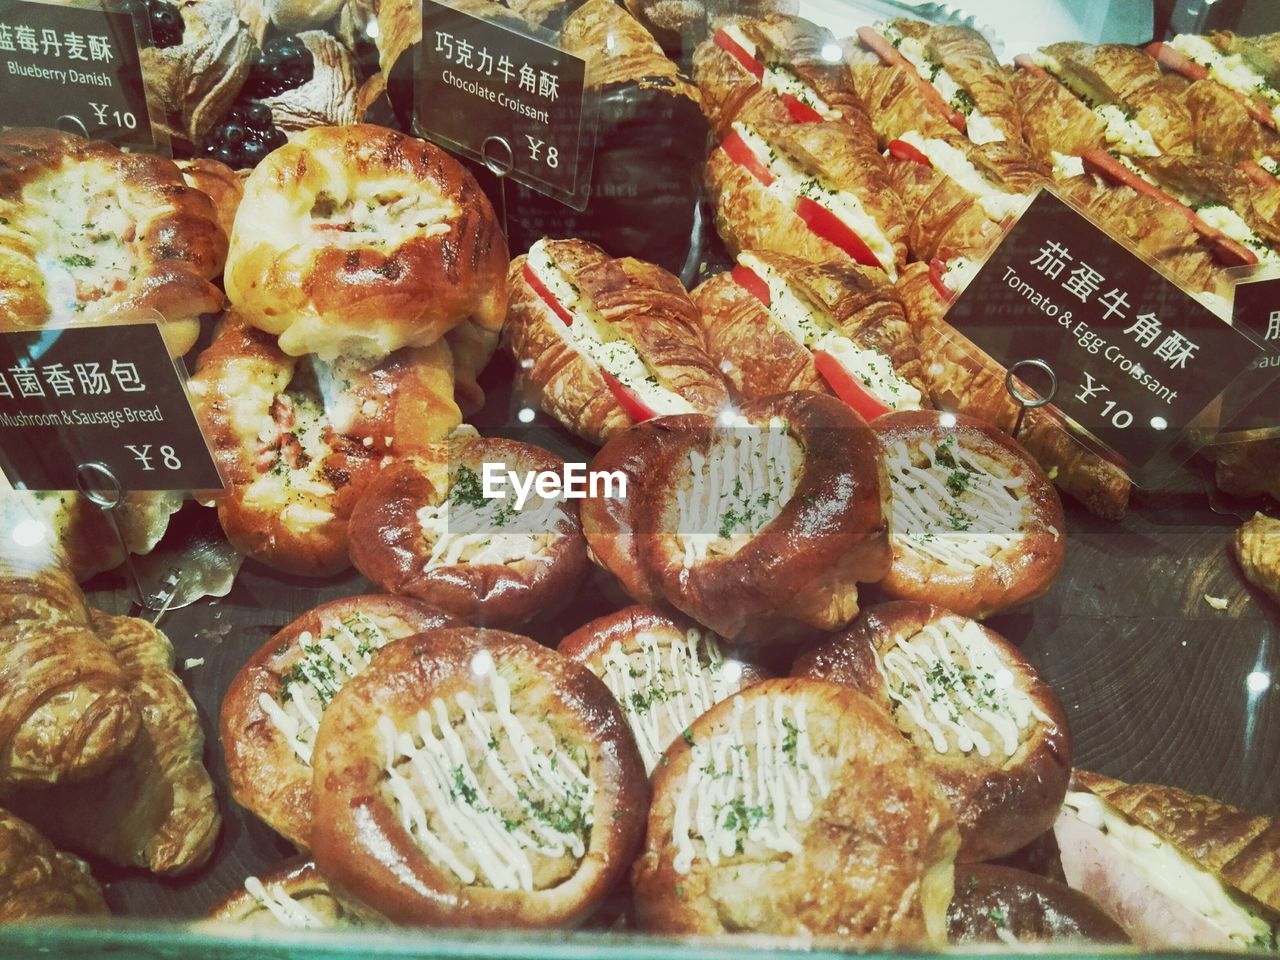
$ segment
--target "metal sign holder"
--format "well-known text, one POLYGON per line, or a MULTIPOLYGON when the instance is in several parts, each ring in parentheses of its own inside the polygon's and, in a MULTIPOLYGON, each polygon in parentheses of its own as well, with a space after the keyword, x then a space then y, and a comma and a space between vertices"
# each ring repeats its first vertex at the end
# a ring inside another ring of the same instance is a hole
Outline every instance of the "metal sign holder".
POLYGON ((481 153, 485 165, 495 176, 498 180, 501 204, 500 214, 504 236, 509 234, 508 225, 507 198, 506 184, 508 175, 514 168, 514 151, 510 143, 505 137, 498 135, 491 135, 482 142, 481 153), (497 155, 499 147, 505 154, 505 159, 499 159, 497 155))
POLYGON ((1058 379, 1051 365, 1042 358, 1028 358, 1011 365, 1005 373, 1005 389, 1012 399, 1018 404, 1019 410, 1010 435, 1017 440, 1027 411, 1045 406, 1051 403, 1058 390, 1058 379), (1024 368, 1034 368, 1047 375, 1050 383, 1048 391, 1042 395, 1037 393, 1029 396, 1019 390, 1016 375, 1018 370, 1024 368))

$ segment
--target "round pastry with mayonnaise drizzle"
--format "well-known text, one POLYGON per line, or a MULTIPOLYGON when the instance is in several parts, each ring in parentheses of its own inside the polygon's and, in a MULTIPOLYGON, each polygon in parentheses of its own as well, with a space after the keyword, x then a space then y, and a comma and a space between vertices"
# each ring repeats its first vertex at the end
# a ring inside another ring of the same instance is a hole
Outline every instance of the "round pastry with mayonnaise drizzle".
POLYGON ((941 786, 957 815, 962 843, 960 859, 968 863, 994 859, 1022 847, 1051 827, 1066 793, 1071 768, 1072 742, 1065 711, 1056 694, 1014 646, 978 622, 924 602, 898 601, 867 608, 845 633, 829 638, 804 653, 794 664, 793 675, 848 684, 871 697, 887 709, 900 733, 941 786))
POLYGON ((312 835, 316 862, 340 894, 395 923, 425 926, 504 927, 557 927, 581 922, 602 902, 630 864, 642 839, 649 792, 643 764, 625 720, 608 689, 588 668, 519 635, 476 628, 436 630, 390 644, 334 698, 322 721, 315 752, 315 824, 312 835))
POLYGON ((632 606, 583 625, 560 642, 558 652, 586 664, 608 686, 624 712, 645 763, 646 771, 651 774, 668 746, 712 706, 768 676, 761 668, 731 655, 715 634, 678 615, 668 615, 643 606, 632 606))
POLYGON ((1047 590, 1062 567, 1065 554, 1065 521, 1058 493, 1032 456, 1003 432, 965 415, 920 410, 891 413, 877 419, 872 426, 881 445, 889 479, 886 491, 886 512, 891 515, 893 564, 880 586, 892 597, 933 602, 966 616, 981 618, 1037 598, 1047 590))
POLYGON ((221 708, 221 735, 233 798, 300 848, 309 849, 312 820, 312 755, 319 724, 332 698, 350 678, 364 670, 378 649, 393 640, 458 623, 453 618, 421 602, 404 597, 370 595, 345 598, 318 606, 281 629, 250 658, 231 682, 221 708))
POLYGON ((363 919, 348 909, 333 895, 324 877, 310 861, 292 861, 261 875, 247 877, 242 886, 232 891, 209 912, 207 919, 257 927, 281 927, 291 929, 320 929, 360 925, 363 919))
POLYGON ((878 706, 857 691, 812 679, 783 679, 762 682, 713 707, 670 747, 656 770, 646 849, 633 869, 636 918, 643 929, 666 933, 755 933, 837 940, 844 948, 937 948, 945 943, 947 905, 952 895, 954 860, 959 843, 953 812, 927 770, 913 761, 910 749, 878 706))
POLYGON ((812 631, 839 629, 857 614, 857 583, 878 581, 887 570, 890 557, 881 497, 885 488, 877 445, 863 418, 835 397, 797 391, 765 398, 718 417, 691 415, 658 419, 632 428, 609 442, 589 465, 592 471, 616 472, 627 479, 628 498, 589 497, 580 504, 583 527, 593 556, 615 575, 638 602, 672 606, 734 643, 753 646, 791 644, 812 631))
POLYGON ((382 589, 421 599, 478 625, 514 626, 551 613, 572 597, 588 565, 575 502, 562 495, 540 495, 535 482, 538 474, 565 475, 565 462, 539 447, 511 440, 467 437, 437 446, 430 454, 403 459, 385 468, 358 500, 350 522, 350 552, 354 565, 382 589), (486 486, 495 488, 497 496, 487 495, 486 486))

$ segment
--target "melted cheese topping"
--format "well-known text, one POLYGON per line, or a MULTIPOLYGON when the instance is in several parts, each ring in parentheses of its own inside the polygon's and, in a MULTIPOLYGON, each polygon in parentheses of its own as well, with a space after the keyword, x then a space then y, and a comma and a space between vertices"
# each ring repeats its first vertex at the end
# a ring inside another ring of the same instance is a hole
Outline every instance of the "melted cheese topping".
POLYGON ((748 842, 778 853, 797 854, 803 850, 795 831, 812 817, 816 809, 815 800, 827 797, 831 787, 827 774, 828 758, 817 755, 810 742, 804 701, 783 696, 753 698, 750 709, 742 696, 735 696, 728 730, 713 737, 693 742, 687 771, 674 808, 672 841, 676 851, 672 867, 679 873, 688 873, 699 854, 694 838, 702 840, 702 855, 711 865, 746 851, 748 842))
POLYGON ((347 681, 364 670, 375 652, 393 639, 368 616, 358 613, 326 631, 318 639, 305 630, 296 639, 303 655, 281 679, 279 693, 273 698, 264 692, 259 694, 258 703, 270 721, 303 764, 310 766, 314 742, 325 708, 347 681))
POLYGON ((395 250, 411 238, 440 236, 449 233, 461 212, 455 202, 441 195, 407 186, 404 181, 384 178, 351 178, 344 175, 330 180, 331 188, 317 194, 309 212, 310 240, 325 245, 374 247, 395 250))
POLYGON ((770 294, 768 309, 771 320, 800 345, 810 350, 821 350, 832 355, 850 375, 857 379, 878 399, 893 410, 919 409, 922 398, 920 391, 895 372, 890 357, 879 351, 860 347, 839 331, 831 317, 821 308, 795 291, 780 273, 750 253, 744 252, 738 258, 739 263, 755 272, 768 286, 770 294))
POLYGON ((1271 84, 1266 77, 1253 69, 1241 54, 1225 54, 1204 37, 1192 34, 1180 34, 1170 42, 1170 46, 1209 70, 1210 77, 1227 88, 1254 99, 1260 99, 1272 107, 1272 120, 1280 127, 1280 90, 1271 84))
POLYGON ((1104 833, 1114 849, 1156 891, 1200 916, 1241 946, 1273 949, 1275 934, 1270 923, 1260 915, 1258 907, 1252 907, 1226 887, 1219 879, 1147 828, 1135 823, 1093 793, 1072 791, 1067 794, 1063 805, 1077 814, 1080 820, 1104 833))
POLYGON ((1002 191, 990 182, 986 178, 962 151, 942 139, 924 137, 916 131, 908 131, 899 138, 910 144, 926 156, 935 169, 952 179, 963 189, 975 197, 979 205, 990 219, 1000 221, 1019 215, 1029 201, 1028 197, 1002 191))
POLYGON ((44 279, 52 320, 74 320, 97 304, 104 306, 120 298, 136 283, 139 271, 139 224, 144 225, 172 208, 168 204, 157 204, 128 190, 106 166, 92 161, 66 165, 26 185, 21 196, 22 223, 19 228, 36 250, 36 261, 44 279))
POLYGON ((732 555, 779 514, 792 495, 804 455, 782 420, 775 418, 763 427, 741 420, 715 435, 707 453, 689 450, 690 482, 676 490, 679 525, 677 540, 683 550, 683 565, 687 568, 714 555, 732 555))
POLYGON ((773 177, 772 183, 765 189, 775 194, 792 209, 801 198, 810 199, 835 216, 859 237, 875 257, 890 279, 897 279, 894 249, 883 230, 858 197, 852 193, 835 189, 818 179, 805 173, 795 161, 776 150, 756 130, 736 120, 732 125, 754 157, 773 177))
POLYGON ((1022 498, 1023 478, 999 475, 994 462, 983 463, 975 454, 959 446, 951 435, 936 445, 923 439, 915 450, 899 439, 885 452, 891 483, 893 543, 895 550, 909 552, 930 561, 957 568, 978 568, 990 565, 999 554, 1015 547, 1024 534, 1022 530, 1028 519, 1029 506, 1022 498))
POLYGON ((1037 722, 1051 724, 1051 718, 1015 683, 1015 679, 975 621, 951 615, 927 624, 911 638, 899 641, 882 656, 873 649, 876 665, 885 682, 895 716, 904 711, 914 726, 923 731, 937 753, 972 752, 986 759, 995 753, 1010 759, 1020 748, 1022 734, 1037 722))
POLYGON ((424 570, 428 572, 438 568, 464 564, 512 564, 527 560, 546 563, 552 560, 551 546, 564 535, 556 529, 569 519, 563 512, 563 498, 542 498, 532 491, 523 508, 515 509, 513 496, 484 498, 479 476, 463 466, 455 474, 449 497, 441 504, 424 506, 417 511, 417 519, 430 551, 424 570))
POLYGON ((584 770, 587 765, 562 748, 540 746, 512 709, 509 684, 495 669, 488 670, 493 706, 486 710, 466 691, 454 697, 460 718, 452 719, 447 704, 439 697, 418 714, 414 731, 401 731, 385 716, 377 724, 384 740, 386 784, 395 801, 402 824, 432 862, 450 871, 464 884, 481 884, 501 890, 536 890, 534 855, 554 860, 570 856, 577 862, 584 856, 593 815, 595 786, 584 770), (472 740, 471 750, 464 741, 464 733, 472 740))
POLYGON ((272 915, 280 925, 291 928, 320 928, 328 925, 322 918, 300 902, 291 897, 280 883, 265 885, 256 877, 251 876, 244 881, 244 888, 255 901, 272 915))
POLYGON ((553 321, 560 333, 582 355, 599 368, 609 373, 638 395, 648 408, 658 416, 695 412, 693 405, 662 383, 633 345, 621 336, 565 271, 561 270, 552 260, 546 248, 545 240, 539 240, 529 251, 527 261, 529 268, 560 305, 573 315, 574 322, 566 326, 557 319, 553 321))
POLYGON ((683 637, 664 645, 662 637, 644 630, 634 637, 638 649, 627 651, 616 641, 602 658, 602 678, 622 707, 635 738, 648 773, 652 772, 666 749, 679 733, 688 729, 698 717, 739 689, 743 671, 740 662, 725 659, 714 634, 690 628, 683 637))
MULTIPOLYGON (((832 108, 807 84, 791 71, 786 64, 779 62, 763 63, 763 76, 760 82, 764 88, 779 95, 789 95, 816 111, 824 120, 840 119, 843 115, 840 111, 832 108)), ((730 38, 752 57, 758 59, 758 47, 744 35, 736 24, 727 24, 721 28, 730 38)))
POLYGON ((883 34, 916 69, 919 75, 933 86, 948 104, 966 117, 966 136, 976 145, 1007 140, 1007 134, 997 126, 993 120, 977 110, 971 96, 961 86, 947 69, 929 57, 924 43, 919 39, 905 36, 891 23, 883 22, 876 25, 876 29, 883 34))

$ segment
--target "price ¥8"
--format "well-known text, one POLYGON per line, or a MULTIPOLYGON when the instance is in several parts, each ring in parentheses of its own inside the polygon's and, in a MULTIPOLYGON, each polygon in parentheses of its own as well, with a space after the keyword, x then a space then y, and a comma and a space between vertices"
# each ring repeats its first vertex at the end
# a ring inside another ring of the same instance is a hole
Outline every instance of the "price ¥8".
POLYGON ((125 447, 139 463, 143 471, 152 472, 157 469, 153 461, 158 460, 164 469, 174 471, 182 469, 182 462, 178 457, 173 447, 168 445, 161 445, 155 454, 151 453, 153 445, 147 444, 140 447, 136 445, 125 445, 125 447))

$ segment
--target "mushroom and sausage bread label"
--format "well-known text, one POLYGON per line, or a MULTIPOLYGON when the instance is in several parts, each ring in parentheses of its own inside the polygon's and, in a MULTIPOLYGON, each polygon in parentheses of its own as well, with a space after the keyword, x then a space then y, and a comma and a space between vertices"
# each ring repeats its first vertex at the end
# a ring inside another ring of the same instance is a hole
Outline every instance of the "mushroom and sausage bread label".
MULTIPOLYGON (((960 333, 1004 368, 1035 358, 1051 366, 1057 382, 1052 405, 1138 483, 1168 467, 1167 453, 1189 428, 1203 426, 1212 404, 1262 352, 1260 344, 1222 318, 1226 305, 1211 293, 1192 296, 1051 191, 1042 189, 951 306, 945 318, 960 333)), ((1032 390, 1048 391, 1048 378, 1024 367, 1018 371, 1032 390)))

